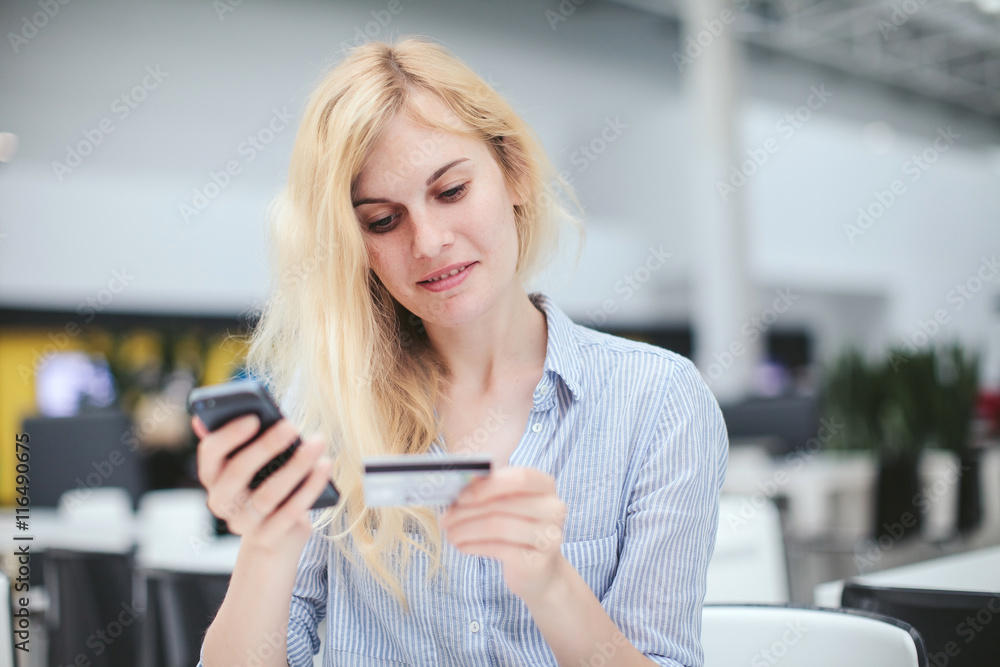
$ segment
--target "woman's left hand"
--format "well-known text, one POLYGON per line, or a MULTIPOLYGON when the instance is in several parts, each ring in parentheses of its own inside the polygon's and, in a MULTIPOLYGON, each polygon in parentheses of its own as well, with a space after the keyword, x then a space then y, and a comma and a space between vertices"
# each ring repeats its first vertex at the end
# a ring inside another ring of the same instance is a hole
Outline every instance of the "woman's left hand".
POLYGON ((557 496, 554 477, 535 469, 520 467, 504 467, 483 478, 472 481, 442 516, 440 524, 448 541, 463 553, 494 558, 502 563, 506 584, 511 591, 525 601, 543 596, 548 586, 554 582, 569 564, 559 550, 563 537, 562 528, 566 513, 566 504, 557 496))

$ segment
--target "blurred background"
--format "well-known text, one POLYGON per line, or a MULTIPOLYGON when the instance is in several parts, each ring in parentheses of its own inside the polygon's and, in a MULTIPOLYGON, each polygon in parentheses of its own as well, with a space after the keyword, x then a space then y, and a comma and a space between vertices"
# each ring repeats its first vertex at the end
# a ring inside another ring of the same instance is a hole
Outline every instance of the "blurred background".
POLYGON ((497 89, 536 130, 557 168, 575 187, 586 214, 587 243, 577 272, 556 271, 535 283, 580 324, 669 348, 694 360, 723 407, 732 443, 725 493, 738 501, 720 524, 717 559, 773 506, 779 517, 774 588, 740 595, 738 575, 716 597, 812 601, 816 584, 1000 543, 1000 2, 945 0, 616 0, 465 2, 457 0, 288 1, 264 0, 132 1, 7 0, 0 5, 0 475, 5 551, 14 552, 13 536, 40 530, 32 572, 36 641, 52 640, 29 664, 67 664, 81 654, 97 663, 144 648, 140 664, 187 664, 202 625, 186 630, 156 606, 163 590, 209 618, 222 592, 234 545, 206 514, 194 470, 194 441, 183 406, 189 388, 241 376, 245 337, 268 293, 264 212, 286 177, 290 151, 305 97, 347 48, 371 40, 421 34, 442 43, 497 89), (51 585, 61 581, 101 581, 113 608, 129 603, 135 626, 86 608, 95 594, 51 585), (119 638, 98 655, 86 638, 117 622, 119 638), (28 492, 32 524, 19 529, 15 509, 28 492))

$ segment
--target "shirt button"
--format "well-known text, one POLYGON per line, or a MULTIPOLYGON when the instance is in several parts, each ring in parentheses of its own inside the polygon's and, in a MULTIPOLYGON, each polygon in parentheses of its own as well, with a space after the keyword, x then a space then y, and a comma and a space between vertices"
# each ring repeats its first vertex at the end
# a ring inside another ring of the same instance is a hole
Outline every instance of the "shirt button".
POLYGON ((548 385, 543 385, 539 387, 539 394, 543 394, 547 393, 548 389, 548 385))
POLYGON ((470 622, 469 628, 472 633, 478 633, 480 629, 480 625, 479 622, 474 620, 470 622))
POLYGON ((542 430, 542 424, 540 423, 535 423, 532 427, 532 431, 536 433, 537 433, 542 430))

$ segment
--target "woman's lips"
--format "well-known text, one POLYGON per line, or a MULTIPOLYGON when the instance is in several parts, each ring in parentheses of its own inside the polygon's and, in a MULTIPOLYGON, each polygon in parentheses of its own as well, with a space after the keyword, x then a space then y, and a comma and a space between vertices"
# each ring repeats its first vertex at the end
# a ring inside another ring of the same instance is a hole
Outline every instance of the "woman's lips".
POLYGON ((440 292, 448 290, 464 282, 468 275, 474 268, 477 262, 473 262, 467 266, 458 273, 443 279, 431 282, 419 282, 418 284, 432 292, 440 292))

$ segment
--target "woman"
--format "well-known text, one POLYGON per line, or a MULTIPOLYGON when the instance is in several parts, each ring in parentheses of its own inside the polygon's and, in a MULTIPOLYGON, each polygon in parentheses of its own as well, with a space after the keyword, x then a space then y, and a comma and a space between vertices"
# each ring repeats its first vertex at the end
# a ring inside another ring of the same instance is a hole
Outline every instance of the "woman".
POLYGON ((375 42, 357 48, 321 82, 309 100, 295 143, 288 184, 273 210, 274 291, 252 340, 248 362, 283 400, 288 417, 230 460, 224 456, 255 431, 254 418, 245 418, 209 435, 198 421, 200 478, 209 492, 209 507, 243 537, 230 588, 201 648, 204 666, 310 664, 319 646, 317 624, 326 619, 324 665, 701 665, 700 616, 728 442, 718 405, 689 361, 667 351, 576 326, 544 293, 527 294, 523 285, 547 264, 557 245, 560 225, 577 226, 552 193, 552 183, 566 190, 532 133, 496 92, 440 46, 410 38, 393 46, 375 42), (494 473, 471 484, 450 508, 413 507, 365 508, 361 482, 362 458, 371 454, 486 452, 494 456, 494 473), (294 439, 297 431, 310 435, 290 462, 251 494, 244 490, 256 470, 294 439), (336 507, 310 516, 308 509, 331 475, 345 499, 336 507))

